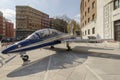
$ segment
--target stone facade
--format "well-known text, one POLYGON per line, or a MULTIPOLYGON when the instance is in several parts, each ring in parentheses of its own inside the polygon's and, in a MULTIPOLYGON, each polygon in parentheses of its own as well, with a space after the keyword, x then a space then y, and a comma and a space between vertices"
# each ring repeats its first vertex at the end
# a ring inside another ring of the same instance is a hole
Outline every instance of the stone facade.
POLYGON ((113 3, 110 3, 104 6, 104 38, 107 39, 113 39, 113 28, 112 15, 113 7, 113 3))
MULTIPOLYGON (((120 40, 120 36, 119 36, 120 34, 120 30, 119 32, 118 30, 120 26, 119 23, 120 25, 120 4, 119 4, 118 4, 117 3, 118 7, 116 9, 115 6, 116 8, 115 1, 119 1, 119 2, 120 3, 120 1, 120 0, 96 0, 96 11, 95 15, 96 13, 95 26, 95 33, 94 35, 97 39, 103 39, 107 40, 105 39, 112 40, 116 40, 116 39, 120 40), (117 31, 115 31, 116 29, 117 31), (115 24, 116 23, 118 24, 115 24), (118 26, 115 26, 116 25, 118 26)), ((86 31, 91 28, 92 30, 93 26, 90 25, 92 24, 88 24, 84 25, 84 23, 83 25, 84 21, 83 17, 80 19, 82 19, 81 22, 83 34, 85 30, 83 29, 86 29, 86 31)), ((84 10, 82 8, 84 8, 83 5, 84 5, 83 2, 85 1, 89 1, 87 0, 82 0, 81 4, 81 13, 82 15, 80 16, 85 16, 84 15, 84 10)), ((89 36, 93 36, 93 35, 83 35, 83 37, 87 38, 89 36)), ((91 15, 87 15, 88 17, 91 15)), ((92 0, 88 0, 91 1, 92 3, 92 0)), ((90 5, 88 4, 87 4, 85 5, 90 5)))

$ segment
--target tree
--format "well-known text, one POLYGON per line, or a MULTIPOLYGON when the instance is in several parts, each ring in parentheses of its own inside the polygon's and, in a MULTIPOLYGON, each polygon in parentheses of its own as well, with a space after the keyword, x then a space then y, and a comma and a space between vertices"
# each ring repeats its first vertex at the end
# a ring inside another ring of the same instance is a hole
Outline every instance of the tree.
POLYGON ((57 16, 55 17, 63 20, 67 22, 68 24, 72 19, 68 17, 68 16, 64 14, 65 15, 59 16, 57 16))
POLYGON ((81 28, 80 30, 80 25, 74 20, 72 20, 67 26, 67 31, 68 33, 72 33, 72 34, 76 35, 80 34, 81 28))
POLYGON ((66 32, 65 33, 67 32, 67 27, 68 23, 62 19, 56 18, 57 19, 51 18, 50 19, 50 28, 52 28, 58 30, 62 32, 66 32))

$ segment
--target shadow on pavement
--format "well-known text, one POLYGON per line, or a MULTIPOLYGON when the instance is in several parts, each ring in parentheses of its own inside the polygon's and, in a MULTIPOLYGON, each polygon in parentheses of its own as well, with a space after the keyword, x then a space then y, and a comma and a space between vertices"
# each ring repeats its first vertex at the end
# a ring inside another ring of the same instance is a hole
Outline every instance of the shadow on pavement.
MULTIPOLYGON (((11 72, 6 76, 9 77, 15 77, 26 76, 28 75, 37 73, 49 70, 62 69, 66 68, 70 68, 75 67, 84 63, 87 59, 87 55, 82 54, 78 54, 77 52, 72 51, 68 52, 63 49, 57 48, 51 50, 55 50, 56 51, 55 54, 51 55, 39 60, 37 60, 28 64, 29 65, 22 66, 11 72)), ((45 49, 50 49, 48 48, 47 48, 45 49)))
MULTIPOLYGON (((78 46, 77 46, 73 48, 72 51, 68 52, 70 51, 66 51, 66 53, 72 53, 70 52, 77 53, 81 56, 82 55, 89 57, 87 56, 98 57, 103 58, 116 59, 120 59, 120 55, 116 54, 112 53, 114 54, 111 54, 108 52, 101 53, 103 52, 99 53, 101 52, 94 52, 90 49, 97 50, 110 50, 110 51, 114 49, 108 49, 102 48, 92 47, 78 46), (89 51, 90 50, 92 51, 89 51)), ((49 49, 57 52, 61 51, 61 49, 60 48, 56 48, 54 49, 49 49)), ((65 48, 64 47, 63 51, 67 50, 65 48)), ((46 48, 44 49, 48 49, 50 48, 46 48)))
POLYGON ((107 53, 100 53, 89 51, 89 49, 97 49, 102 50, 102 49, 106 50, 103 48, 96 48, 90 47, 76 46, 78 47, 74 47, 72 51, 69 51, 69 52, 64 49, 60 48, 51 49, 49 48, 43 48, 45 49, 55 51, 55 54, 48 56, 42 59, 37 60, 28 64, 29 65, 22 66, 11 72, 6 76, 9 77, 15 77, 26 76, 28 75, 37 73, 49 70, 62 69, 66 68, 70 68, 75 67, 84 63, 87 59, 87 58, 91 56, 94 57, 106 58, 111 59, 120 59, 120 55, 107 53))
POLYGON ((112 53, 114 54, 108 53, 112 50, 114 49, 109 49, 99 48, 89 47, 81 46, 77 46, 73 48, 73 50, 78 52, 87 53, 89 55, 87 56, 98 57, 103 58, 116 59, 120 59, 120 55, 116 54, 112 53), (90 49, 99 50, 111 50, 109 51, 107 51, 103 53, 101 52, 95 52, 91 51, 93 50, 89 51, 90 49))

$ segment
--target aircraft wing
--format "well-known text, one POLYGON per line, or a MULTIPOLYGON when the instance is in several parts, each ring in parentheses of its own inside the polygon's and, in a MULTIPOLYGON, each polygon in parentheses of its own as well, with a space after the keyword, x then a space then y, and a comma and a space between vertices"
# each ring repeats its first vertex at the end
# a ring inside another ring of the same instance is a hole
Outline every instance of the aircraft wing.
POLYGON ((98 39, 67 39, 65 40, 61 41, 63 42, 100 42, 102 40, 98 39))

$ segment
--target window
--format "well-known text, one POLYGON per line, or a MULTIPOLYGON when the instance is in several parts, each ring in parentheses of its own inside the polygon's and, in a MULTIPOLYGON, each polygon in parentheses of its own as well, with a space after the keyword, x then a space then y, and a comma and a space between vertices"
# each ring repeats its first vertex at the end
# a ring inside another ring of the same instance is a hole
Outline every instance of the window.
POLYGON ((120 7, 120 0, 114 0, 114 9, 116 9, 120 7))
POLYGON ((120 0, 119 1, 119 8, 120 6, 120 0))
POLYGON ((85 11, 85 15, 86 17, 86 13, 85 11))
POLYGON ((85 24, 86 26, 86 22, 85 20, 85 24))
POLYGON ((84 17, 85 16, 81 17, 82 22, 84 18, 84 17))
POLYGON ((92 28, 92 34, 95 34, 95 28, 92 28))
POLYGON ((90 29, 88 29, 88 36, 90 33, 90 29))
POLYGON ((87 31, 85 31, 85 35, 87 35, 87 31))
POLYGON ((90 22, 90 18, 88 18, 88 24, 90 22))
POLYGON ((90 6, 88 9, 88 14, 90 11, 90 6))
POLYGON ((92 9, 95 8, 95 0, 92 4, 92 9))
POLYGON ((116 9, 120 6, 118 4, 119 0, 115 0, 114 3, 114 9, 116 9))
POLYGON ((95 20, 95 14, 92 15, 92 20, 95 20))
POLYGON ((86 6, 86 1, 85 3, 85 8, 86 6))

